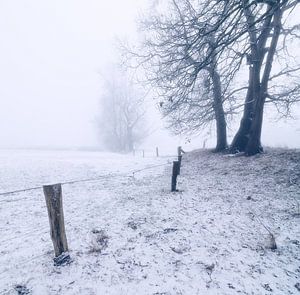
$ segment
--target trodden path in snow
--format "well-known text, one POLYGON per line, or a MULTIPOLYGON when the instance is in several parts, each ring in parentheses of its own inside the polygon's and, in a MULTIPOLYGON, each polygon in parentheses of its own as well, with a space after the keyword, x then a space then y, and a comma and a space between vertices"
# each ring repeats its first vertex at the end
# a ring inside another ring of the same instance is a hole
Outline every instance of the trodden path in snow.
MULTIPOLYGON (((300 236, 299 225, 300 219, 297 215, 297 200, 299 203, 300 169, 300 151, 267 150, 265 154, 250 158, 217 155, 207 151, 196 151, 185 155, 178 186, 181 192, 170 193, 171 165, 153 168, 131 177, 120 177, 89 183, 63 186, 63 193, 66 229, 72 263, 64 267, 53 267, 53 251, 49 233, 47 214, 42 192, 37 191, 13 196, 10 202, 0 202, 0 294, 16 294, 15 286, 20 285, 33 294, 204 294, 299 294, 300 284, 300 236), (270 230, 274 236, 278 250, 270 250, 270 230)), ((3 189, 10 189, 17 181, 18 187, 29 184, 33 177, 43 183, 46 179, 71 178, 94 176, 98 173, 122 172, 151 165, 162 164, 167 159, 145 159, 94 153, 46 155, 41 152, 37 155, 31 154, 28 160, 13 161, 4 156, 0 160, 3 164, 1 183, 3 189)))

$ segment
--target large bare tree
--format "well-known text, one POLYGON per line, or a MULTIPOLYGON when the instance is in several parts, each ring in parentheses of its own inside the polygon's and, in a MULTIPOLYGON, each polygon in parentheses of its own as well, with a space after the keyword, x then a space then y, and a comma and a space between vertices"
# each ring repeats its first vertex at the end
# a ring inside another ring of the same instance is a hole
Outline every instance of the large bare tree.
POLYGON ((217 145, 224 149, 226 145, 226 125, 225 114, 229 111, 224 109, 227 102, 230 106, 229 110, 238 110, 240 105, 235 103, 235 98, 246 90, 243 115, 239 129, 231 145, 231 151, 235 152, 239 151, 251 155, 262 152, 261 135, 265 102, 273 102, 278 108, 284 108, 289 112, 291 105, 299 100, 299 83, 290 79, 291 75, 296 75, 299 69, 299 65, 289 63, 290 56, 282 53, 287 53, 289 46, 288 37, 298 38, 299 22, 289 27, 288 17, 298 12, 297 7, 299 0, 263 0, 259 1, 249 0, 170 0, 164 2, 164 8, 142 21, 142 28, 145 36, 141 49, 134 54, 147 73, 147 80, 158 89, 158 94, 162 99, 161 103, 164 113, 170 116, 173 125, 179 130, 199 128, 211 120, 216 120, 217 132, 217 145), (241 66, 245 67, 245 62, 248 66, 249 78, 247 84, 240 86, 233 87, 234 78, 240 75, 239 70, 241 66), (290 84, 285 83, 279 86, 278 81, 282 81, 289 77, 290 84), (281 66, 274 71, 274 62, 281 66), (280 59, 286 62, 280 63, 280 59))
POLYGON ((296 73, 300 69, 299 64, 292 65, 289 61, 290 57, 287 53, 288 37, 295 37, 300 24, 289 27, 284 27, 288 23, 286 18, 291 16, 299 1, 279 0, 253 1, 244 0, 238 3, 241 16, 239 22, 243 25, 240 33, 232 38, 234 44, 240 41, 241 36, 246 36, 246 50, 240 52, 241 56, 245 56, 249 67, 249 79, 243 114, 239 129, 235 136, 231 145, 232 152, 244 152, 248 155, 253 155, 262 151, 261 139, 261 135, 263 120, 264 108, 266 101, 272 102, 279 106, 285 105, 287 112, 290 108, 290 105, 298 101, 299 91, 299 86, 291 79, 291 74, 296 73), (279 61, 279 56, 283 50, 285 54, 285 61, 276 74, 271 72, 275 60, 279 61), (285 82, 285 86, 280 86, 274 81, 279 78, 284 79, 288 78, 285 82))
POLYGON ((216 151, 224 151, 227 147, 227 140, 226 115, 230 110, 232 96, 228 95, 233 78, 240 65, 240 58, 232 48, 228 48, 222 52, 218 47, 222 28, 227 24, 227 20, 222 18, 222 14, 216 16, 210 8, 209 1, 170 0, 164 1, 162 9, 159 5, 153 7, 151 14, 143 18, 140 23, 144 38, 140 48, 128 52, 137 59, 137 64, 145 69, 146 79, 157 91, 160 104, 163 114, 168 118, 169 126, 177 133, 197 133, 204 126, 214 121, 216 125, 216 132, 217 136, 216 151), (219 31, 215 29, 219 25, 219 31), (220 17, 224 22, 220 22, 220 17))

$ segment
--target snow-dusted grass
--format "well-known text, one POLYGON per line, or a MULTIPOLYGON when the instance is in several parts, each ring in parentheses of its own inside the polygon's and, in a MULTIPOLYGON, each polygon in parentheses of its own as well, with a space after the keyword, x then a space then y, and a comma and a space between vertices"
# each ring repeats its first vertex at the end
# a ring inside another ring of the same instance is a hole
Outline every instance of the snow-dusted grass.
MULTIPOLYGON (((171 165, 157 167, 138 173, 133 177, 120 176, 87 183, 67 185, 63 186, 63 192, 66 230, 72 262, 68 267, 53 267, 53 250, 49 232, 48 219, 42 191, 33 191, 0 198, 0 294, 16 294, 15 285, 21 285, 33 294, 206 294, 299 294, 300 284, 300 235, 297 202, 300 202, 300 151, 267 150, 265 154, 250 158, 214 154, 208 151, 196 151, 185 155, 178 187, 183 191, 176 193, 170 193, 171 165), (269 229, 274 236, 278 249, 271 250, 269 229)), ((74 179, 88 178, 111 173, 125 174, 129 171, 167 162, 167 158, 146 158, 87 152, 0 152, 0 192, 4 191, 74 179)))

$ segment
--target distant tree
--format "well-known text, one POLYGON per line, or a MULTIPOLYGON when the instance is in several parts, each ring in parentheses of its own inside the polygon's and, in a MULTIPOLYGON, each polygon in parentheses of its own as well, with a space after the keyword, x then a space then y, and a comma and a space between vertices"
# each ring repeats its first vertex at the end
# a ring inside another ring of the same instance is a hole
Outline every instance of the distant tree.
POLYGON ((107 149, 114 152, 129 152, 133 150, 136 144, 140 143, 146 136, 145 131, 145 117, 146 111, 144 103, 145 95, 141 90, 128 79, 125 73, 122 72, 118 74, 114 73, 112 77, 104 81, 103 93, 100 100, 100 105, 101 109, 98 124, 101 140, 107 149))

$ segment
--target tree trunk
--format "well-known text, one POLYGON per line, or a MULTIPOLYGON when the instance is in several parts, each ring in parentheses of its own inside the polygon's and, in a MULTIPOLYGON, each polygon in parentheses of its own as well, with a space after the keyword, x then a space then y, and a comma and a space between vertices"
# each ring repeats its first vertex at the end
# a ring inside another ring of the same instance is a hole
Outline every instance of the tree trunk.
POLYGON ((260 102, 256 105, 255 116, 253 119, 249 136, 249 138, 245 151, 246 155, 250 156, 259 153, 261 153, 263 150, 261 143, 261 135, 263 119, 264 101, 265 100, 260 99, 260 102))
POLYGON ((222 94, 221 87, 221 82, 220 75, 219 75, 214 67, 210 69, 210 74, 213 84, 213 107, 215 115, 216 124, 217 142, 215 150, 216 152, 220 152, 226 150, 228 146, 227 143, 227 129, 224 109, 223 106, 222 94))
POLYGON ((249 67, 249 85, 245 103, 243 116, 241 120, 240 127, 233 140, 230 149, 230 151, 234 153, 241 152, 245 152, 249 143, 251 137, 256 143, 256 150, 261 151, 262 149, 260 142, 261 126, 259 129, 259 124, 262 124, 263 107, 259 109, 256 115, 258 105, 262 98, 261 90, 260 75, 265 53, 265 48, 271 29, 272 13, 265 19, 261 35, 258 38, 256 29, 254 16, 246 2, 245 5, 244 12, 247 20, 249 37, 251 44, 251 55, 248 57, 251 63, 249 67), (254 140, 253 134, 254 128, 259 135, 259 139, 254 140))
MULTIPOLYGON (((255 122, 257 101, 259 100, 260 96, 260 92, 261 88, 260 83, 261 62, 261 57, 255 59, 250 67, 250 74, 249 87, 246 99, 243 118, 242 117, 240 128, 232 143, 231 147, 231 151, 235 153, 238 152, 245 152, 251 137, 251 132, 252 126, 255 122)), ((259 114, 256 122, 256 124, 259 120, 259 114)))
POLYGON ((253 114, 253 104, 254 106, 253 100, 254 102, 253 95, 253 68, 251 65, 249 68, 249 84, 247 93, 245 101, 243 116, 241 120, 239 129, 234 137, 230 147, 230 152, 233 153, 243 152, 245 149, 247 145, 250 131, 253 114))
POLYGON ((274 28, 270 46, 266 59, 266 62, 261 82, 260 90, 257 99, 255 106, 255 115, 252 124, 248 143, 246 147, 245 153, 250 156, 262 152, 261 139, 261 135, 263 119, 264 105, 268 90, 268 86, 270 75, 277 46, 281 30, 281 24, 282 12, 279 7, 274 11, 273 28, 274 28))

